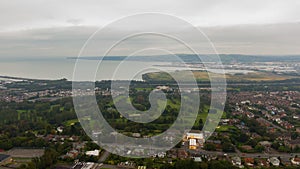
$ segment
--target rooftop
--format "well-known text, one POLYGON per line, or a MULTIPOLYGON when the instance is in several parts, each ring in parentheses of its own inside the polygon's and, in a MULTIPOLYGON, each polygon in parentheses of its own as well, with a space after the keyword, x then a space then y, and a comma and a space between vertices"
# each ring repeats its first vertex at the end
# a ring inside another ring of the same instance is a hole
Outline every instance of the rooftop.
POLYGON ((1 154, 0 155, 0 162, 1 162, 6 159, 10 157, 9 155, 1 154))

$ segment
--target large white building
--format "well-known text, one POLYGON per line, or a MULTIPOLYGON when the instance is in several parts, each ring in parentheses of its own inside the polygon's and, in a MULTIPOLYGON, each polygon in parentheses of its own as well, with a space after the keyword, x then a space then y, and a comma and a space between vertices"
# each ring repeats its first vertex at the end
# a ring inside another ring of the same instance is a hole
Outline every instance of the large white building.
POLYGON ((100 150, 95 150, 91 151, 87 151, 85 154, 89 156, 99 156, 100 150))
POLYGON ((197 144, 196 139, 189 139, 189 149, 196 149, 197 148, 197 144))
POLYGON ((187 133, 187 139, 204 139, 203 133, 187 133))

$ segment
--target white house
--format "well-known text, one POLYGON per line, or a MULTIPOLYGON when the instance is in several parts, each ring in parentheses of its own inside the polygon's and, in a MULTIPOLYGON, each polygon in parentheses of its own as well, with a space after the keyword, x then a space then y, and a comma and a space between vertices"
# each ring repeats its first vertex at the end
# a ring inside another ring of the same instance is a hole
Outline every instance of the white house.
POLYGON ((268 161, 274 166, 279 166, 280 164, 280 160, 276 157, 271 157, 268 161))
POLYGON ((299 165, 300 163, 300 158, 292 158, 291 161, 292 164, 295 165, 299 165))

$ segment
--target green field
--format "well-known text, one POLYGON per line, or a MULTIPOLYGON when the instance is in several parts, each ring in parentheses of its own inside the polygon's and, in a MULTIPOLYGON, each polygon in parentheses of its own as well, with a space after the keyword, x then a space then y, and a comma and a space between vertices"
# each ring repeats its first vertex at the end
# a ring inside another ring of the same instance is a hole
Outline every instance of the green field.
POLYGON ((296 78, 299 79, 300 77, 298 76, 287 75, 281 74, 277 74, 270 72, 264 72, 258 71, 252 72, 245 74, 227 74, 224 76, 220 75, 222 74, 210 73, 209 74, 205 71, 193 71, 193 76, 187 71, 175 71, 177 72, 172 72, 169 74, 164 72, 160 72, 148 73, 144 75, 144 80, 149 81, 173 81, 171 77, 176 77, 181 80, 184 81, 190 81, 195 78, 198 81, 206 82, 205 81, 209 82, 210 80, 209 76, 217 78, 226 78, 227 81, 239 82, 244 81, 274 81, 278 81, 292 79, 296 78))
POLYGON ((69 120, 63 123, 65 126, 69 126, 73 125, 78 122, 78 119, 71 119, 73 120, 69 120))

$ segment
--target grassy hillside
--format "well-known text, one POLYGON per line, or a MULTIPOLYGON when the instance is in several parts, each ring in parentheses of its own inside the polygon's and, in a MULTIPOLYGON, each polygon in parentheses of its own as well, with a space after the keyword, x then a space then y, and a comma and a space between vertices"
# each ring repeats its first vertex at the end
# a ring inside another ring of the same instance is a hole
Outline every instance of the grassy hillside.
MULTIPOLYGON (((253 82, 274 81, 279 81, 292 79, 297 78, 299 78, 299 76, 286 75, 282 75, 269 72, 250 72, 252 73, 244 74, 233 74, 235 75, 230 74, 226 74, 225 76, 227 81, 234 82, 248 82, 246 81, 253 82)), ((171 82, 175 80, 172 77, 172 76, 187 82, 192 78, 191 74, 190 74, 186 71, 177 71, 175 72, 171 72, 170 74, 163 72, 148 73, 143 75, 143 79, 150 82, 156 81, 171 82)), ((207 72, 205 71, 193 71, 193 74, 196 80, 200 82, 209 82, 209 77, 207 72)), ((220 74, 212 73, 210 73, 210 75, 216 77, 221 76, 220 74)))

